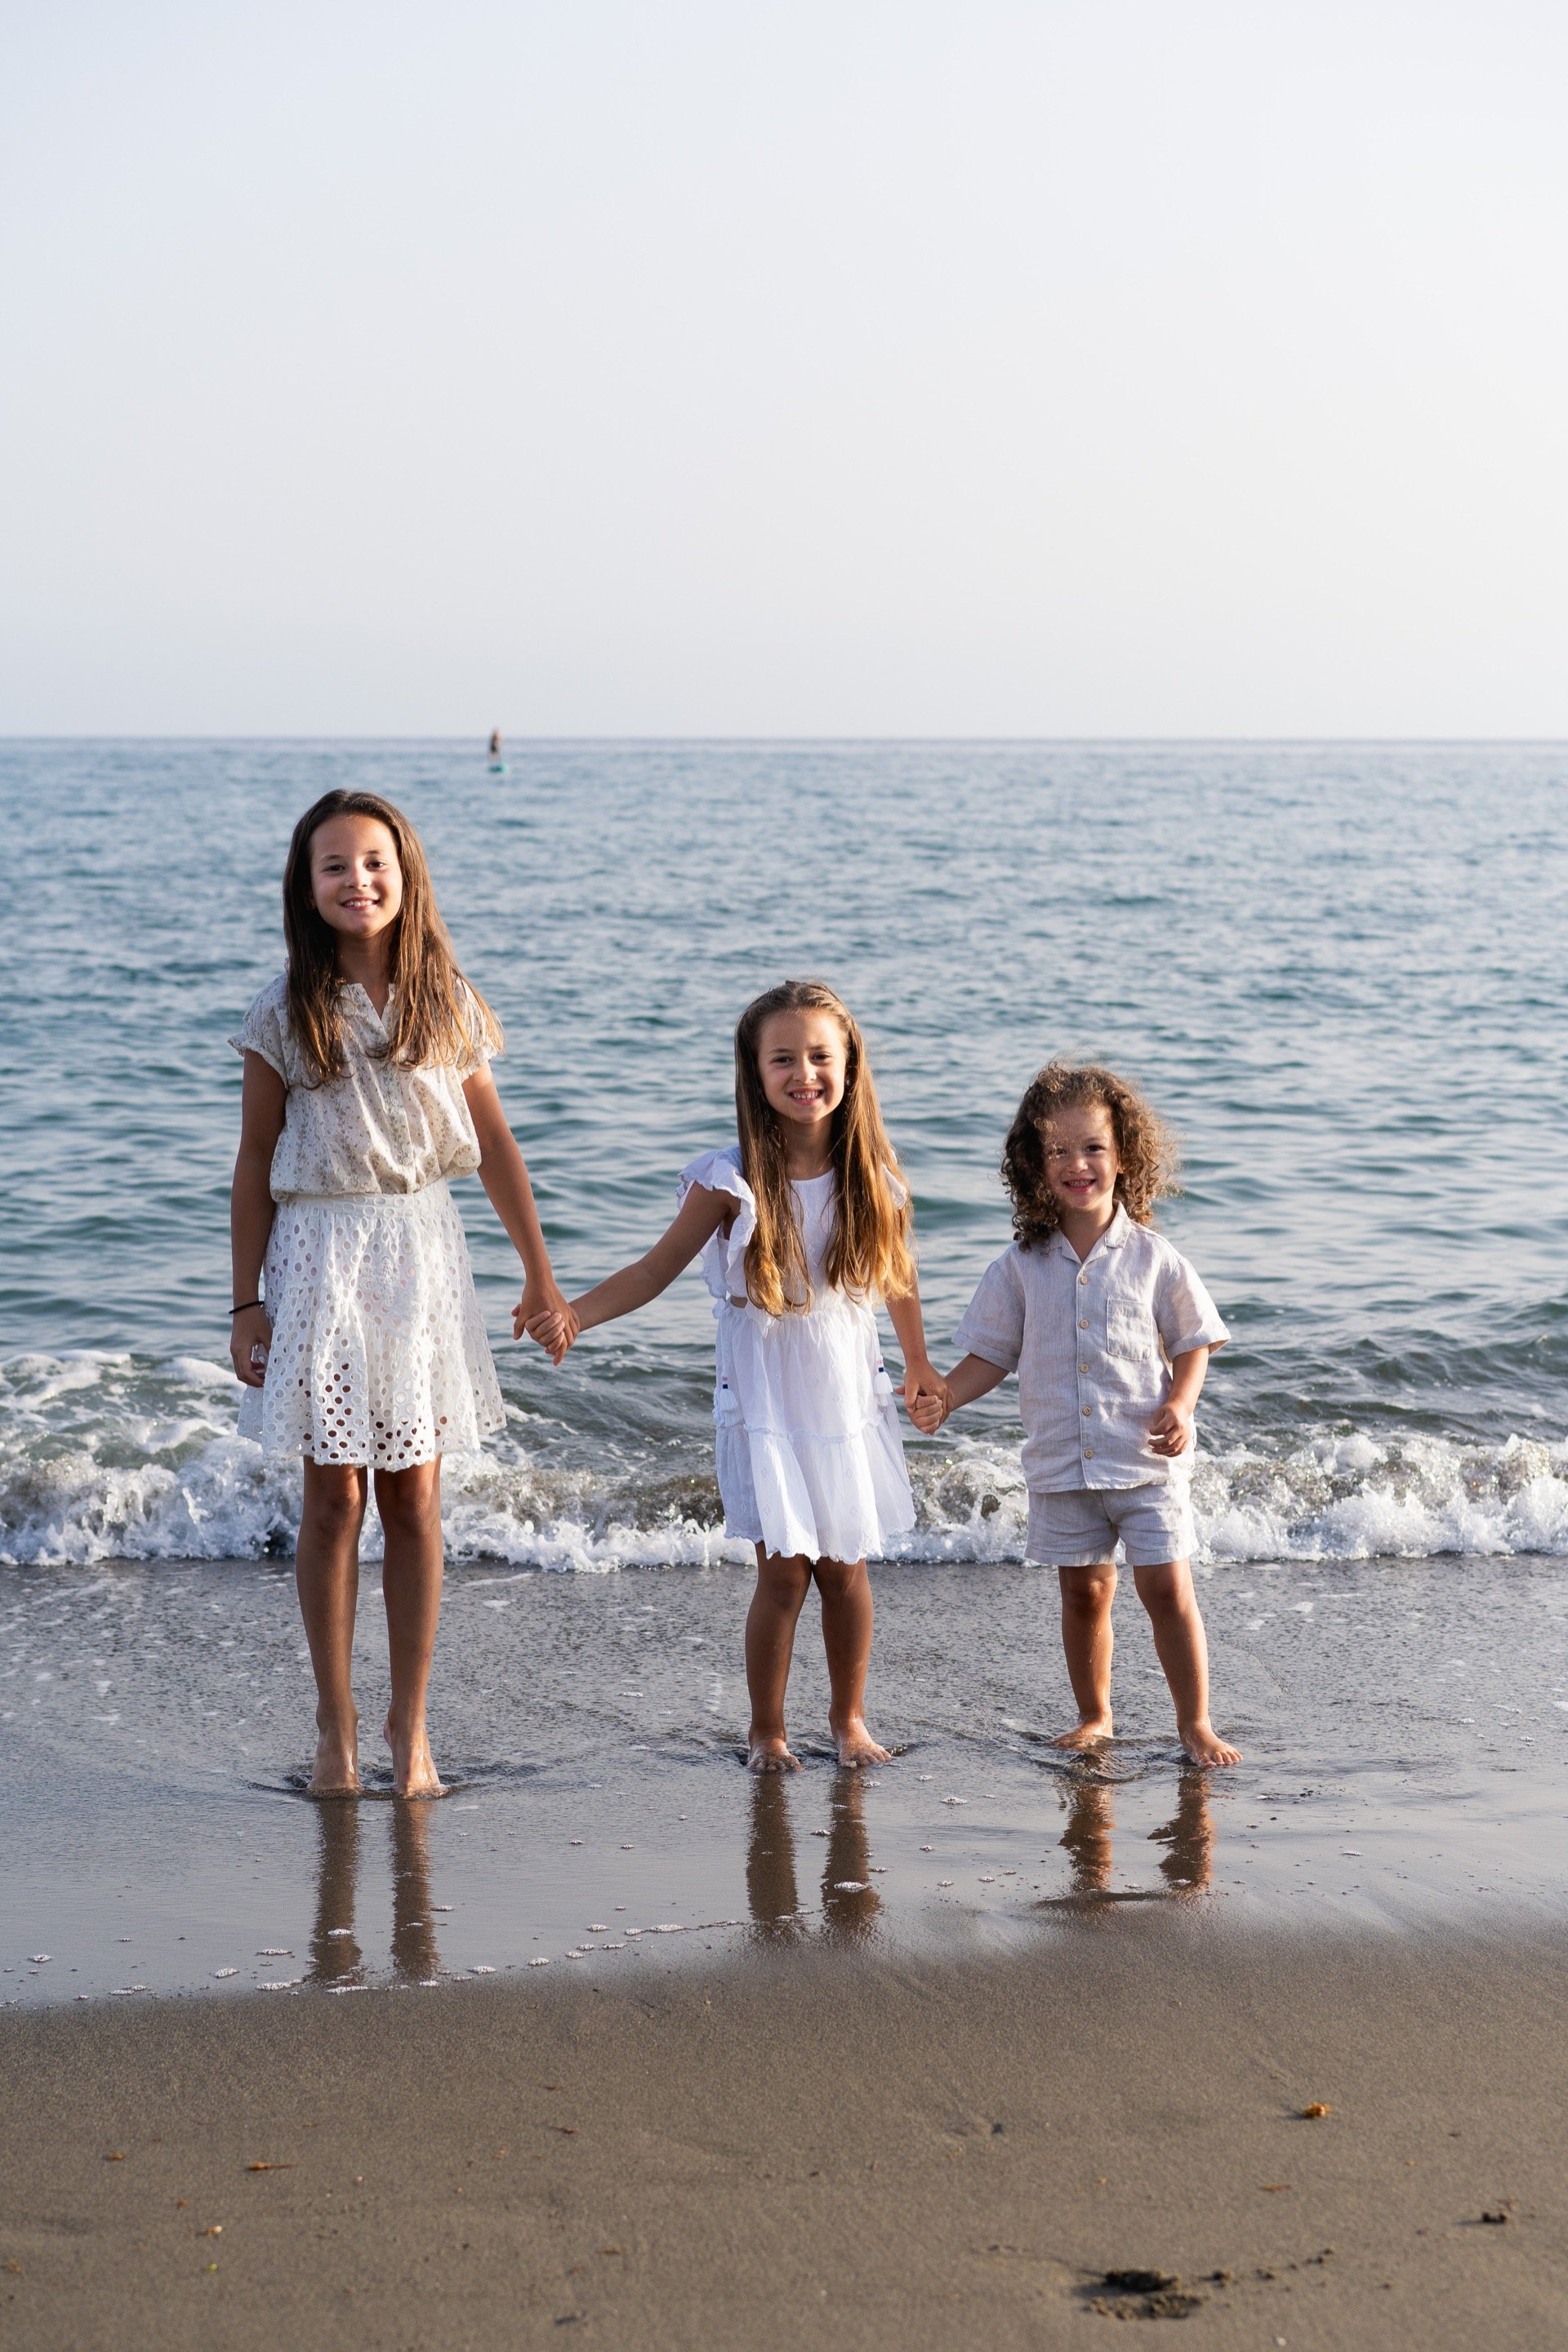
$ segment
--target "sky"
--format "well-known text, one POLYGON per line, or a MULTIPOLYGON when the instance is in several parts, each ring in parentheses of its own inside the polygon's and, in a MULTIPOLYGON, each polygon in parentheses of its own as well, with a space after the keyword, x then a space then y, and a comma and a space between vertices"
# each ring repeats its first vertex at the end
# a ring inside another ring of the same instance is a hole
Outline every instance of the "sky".
POLYGON ((942 736, 1568 736, 1568 9, 1547 0, 507 0, 0 1, 0 734, 942 736))

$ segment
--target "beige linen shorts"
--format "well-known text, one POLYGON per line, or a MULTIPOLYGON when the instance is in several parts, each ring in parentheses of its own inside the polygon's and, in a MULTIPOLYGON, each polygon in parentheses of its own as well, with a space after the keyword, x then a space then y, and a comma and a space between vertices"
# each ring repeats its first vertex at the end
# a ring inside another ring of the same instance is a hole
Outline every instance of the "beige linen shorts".
POLYGON ((1123 1489, 1079 1489, 1053 1493, 1029 1491, 1026 1554, 1028 1562, 1061 1568, 1090 1566, 1111 1560, 1120 1538, 1128 1566, 1143 1569, 1190 1558, 1195 1547, 1195 1529, 1186 1493, 1159 1482, 1123 1489))

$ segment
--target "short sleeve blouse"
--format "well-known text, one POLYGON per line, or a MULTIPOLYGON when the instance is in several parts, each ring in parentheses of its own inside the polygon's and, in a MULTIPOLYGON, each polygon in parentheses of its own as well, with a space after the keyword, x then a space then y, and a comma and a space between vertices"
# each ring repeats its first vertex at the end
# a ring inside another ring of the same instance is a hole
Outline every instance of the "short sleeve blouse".
POLYGON ((339 997, 346 1068, 337 1078, 311 1087, 289 1019, 286 978, 280 974, 258 994, 231 1044, 237 1053, 256 1052, 276 1070, 288 1088, 283 1129, 271 1164, 270 1188, 274 1200, 416 1192, 432 1182, 477 1171, 481 1154, 462 1086, 490 1058, 483 1051, 458 1064, 408 1068, 384 1057, 393 1000, 384 1019, 358 983, 345 983, 339 997))

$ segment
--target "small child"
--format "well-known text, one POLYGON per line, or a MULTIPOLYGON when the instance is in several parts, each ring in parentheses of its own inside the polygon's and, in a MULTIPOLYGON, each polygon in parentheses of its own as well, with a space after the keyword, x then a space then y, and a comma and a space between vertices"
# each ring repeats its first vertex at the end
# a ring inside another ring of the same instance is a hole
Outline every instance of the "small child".
POLYGON ((910 1416, 925 1433, 1017 1371, 1028 1498, 1027 1559, 1058 1568, 1064 1648, 1079 1720, 1053 1744, 1079 1750, 1110 1735, 1111 1607, 1117 1579, 1112 1555, 1121 1538, 1172 1694, 1184 1750, 1200 1767, 1235 1765, 1240 1753, 1216 1737, 1209 1719, 1206 1643, 1188 1564, 1195 1539, 1189 1498, 1193 1417, 1210 1355, 1229 1335, 1195 1270, 1150 1225, 1153 1202, 1173 1187, 1174 1149, 1168 1132, 1140 1094, 1107 1068, 1051 1063, 1028 1087, 1005 1139, 1002 1175, 1014 1204, 1016 1244, 987 1269, 954 1338, 968 1351, 946 1380, 944 1395, 911 1398, 910 1416))
POLYGON ((864 1721, 864 1692, 872 1637, 873 1602, 865 1560, 914 1525, 913 1503, 873 1302, 883 1299, 904 1353, 905 1401, 938 1388, 927 1354, 910 1235, 909 1196, 883 1128, 862 1034, 838 995, 821 982, 789 981, 765 992, 744 1011, 734 1034, 738 1144, 701 1154, 680 1171, 678 1216, 647 1255, 574 1301, 569 1316, 523 1301, 514 1323, 559 1356, 574 1337, 648 1304, 700 1254, 718 1326, 715 1406, 717 1468, 728 1533, 754 1542, 759 1577, 745 1630, 745 1662, 752 1712, 747 1764, 756 1773, 797 1769, 786 1740, 784 1705, 797 1620, 813 1582, 818 1588, 830 1685, 830 1723, 841 1766, 851 1769, 888 1759, 864 1721))

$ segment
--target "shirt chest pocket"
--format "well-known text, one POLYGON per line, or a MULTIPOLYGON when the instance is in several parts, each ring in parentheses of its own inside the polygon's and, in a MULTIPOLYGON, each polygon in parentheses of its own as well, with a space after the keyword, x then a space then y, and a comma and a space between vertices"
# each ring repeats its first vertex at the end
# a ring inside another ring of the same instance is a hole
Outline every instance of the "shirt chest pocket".
POLYGON ((1103 1302, 1103 1343, 1107 1355, 1120 1360, 1147 1363, 1160 1360, 1160 1342, 1151 1309, 1142 1299, 1109 1291, 1103 1302))

